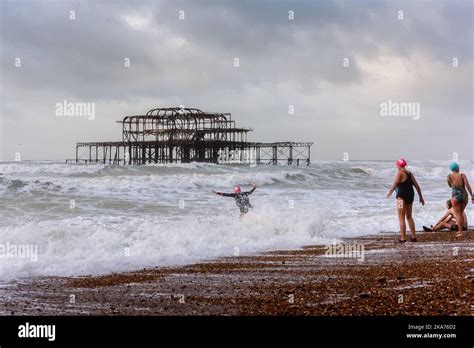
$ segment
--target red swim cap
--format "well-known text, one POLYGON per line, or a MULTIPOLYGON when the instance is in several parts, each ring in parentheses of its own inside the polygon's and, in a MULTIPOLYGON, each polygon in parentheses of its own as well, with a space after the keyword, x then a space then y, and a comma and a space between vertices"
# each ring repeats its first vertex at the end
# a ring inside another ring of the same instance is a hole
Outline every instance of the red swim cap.
POLYGON ((401 167, 402 168, 406 167, 407 163, 405 159, 401 158, 396 162, 397 167, 401 167))
POLYGON ((240 186, 235 186, 234 189, 235 194, 236 193, 240 193, 241 191, 241 190, 240 186))

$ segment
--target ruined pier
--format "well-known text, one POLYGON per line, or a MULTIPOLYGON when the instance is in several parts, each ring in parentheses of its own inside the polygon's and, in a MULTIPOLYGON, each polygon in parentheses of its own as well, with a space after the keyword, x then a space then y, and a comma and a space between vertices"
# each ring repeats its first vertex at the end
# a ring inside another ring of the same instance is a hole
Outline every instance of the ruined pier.
POLYGON ((122 165, 140 165, 150 163, 177 163, 204 162, 220 164, 233 163, 254 165, 266 164, 309 165, 310 159, 312 142, 255 142, 247 141, 247 134, 252 129, 237 127, 236 122, 232 118, 230 113, 218 113, 204 112, 198 109, 178 107, 160 108, 150 110, 144 115, 127 116, 116 122, 122 125, 122 141, 92 142, 80 142, 76 144, 76 158, 67 162, 90 164, 96 163, 122 165))

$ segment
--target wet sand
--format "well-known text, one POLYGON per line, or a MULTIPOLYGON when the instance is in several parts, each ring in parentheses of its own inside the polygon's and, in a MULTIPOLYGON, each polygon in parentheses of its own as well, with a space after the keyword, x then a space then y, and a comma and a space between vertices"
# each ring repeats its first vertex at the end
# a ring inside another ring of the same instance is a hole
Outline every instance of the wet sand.
POLYGON ((363 260, 356 257, 327 257, 325 246, 308 246, 298 250, 269 252, 253 256, 230 257, 181 267, 146 269, 133 272, 96 276, 67 278, 63 277, 46 277, 21 280, 0 286, 0 314, 5 315, 324 315, 474 315, 474 231, 470 230, 462 240, 456 240, 451 232, 418 233, 418 243, 396 244, 398 234, 390 233, 344 240, 345 244, 357 243, 364 246, 363 260))

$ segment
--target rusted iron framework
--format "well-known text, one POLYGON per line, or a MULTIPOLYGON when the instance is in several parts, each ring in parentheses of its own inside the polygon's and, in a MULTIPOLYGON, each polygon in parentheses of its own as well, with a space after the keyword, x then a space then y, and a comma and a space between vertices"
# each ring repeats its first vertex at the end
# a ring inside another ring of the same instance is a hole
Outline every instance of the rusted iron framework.
POLYGON ((128 165, 152 163, 175 163, 200 162, 223 163, 272 164, 309 164, 311 143, 281 142, 270 143, 252 142, 247 142, 247 134, 251 129, 237 127, 230 113, 216 113, 204 112, 198 109, 174 107, 152 109, 144 115, 127 116, 122 120, 116 122, 122 124, 122 141, 110 142, 80 142, 76 144, 76 158, 66 162, 85 163, 123 164, 128 165))

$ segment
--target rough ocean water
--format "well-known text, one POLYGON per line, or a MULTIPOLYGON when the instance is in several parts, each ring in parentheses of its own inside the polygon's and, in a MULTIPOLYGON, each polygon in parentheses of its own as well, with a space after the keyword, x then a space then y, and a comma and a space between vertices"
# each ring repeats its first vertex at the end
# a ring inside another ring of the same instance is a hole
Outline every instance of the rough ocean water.
MULTIPOLYGON (((340 238, 398 230, 394 195, 390 200, 385 197, 396 173, 395 163, 384 161, 324 161, 301 167, 263 165, 257 167, 195 163, 187 164, 135 166, 69 165, 58 162, 36 161, 0 162, 0 246, 35 246, 37 250, 37 261, 27 257, 10 257, 6 254, 0 255, 0 279, 5 280, 44 275, 67 276, 97 274, 171 265, 178 265, 235 254, 245 255, 268 250, 297 248, 306 245, 337 242, 340 238), (246 191, 254 181, 258 189, 250 198, 254 208, 243 220, 239 220, 239 211, 233 199, 214 195, 211 190, 230 192, 235 184, 240 184, 246 191)), ((427 203, 424 208, 415 200, 414 215, 418 230, 424 224, 432 224, 444 211, 444 203, 450 196, 450 190, 446 183, 449 161, 414 161, 409 163, 423 190, 427 203)), ((473 163, 460 161, 461 169, 474 182, 473 163)), ((474 219, 472 204, 467 207, 468 219, 474 219)))

